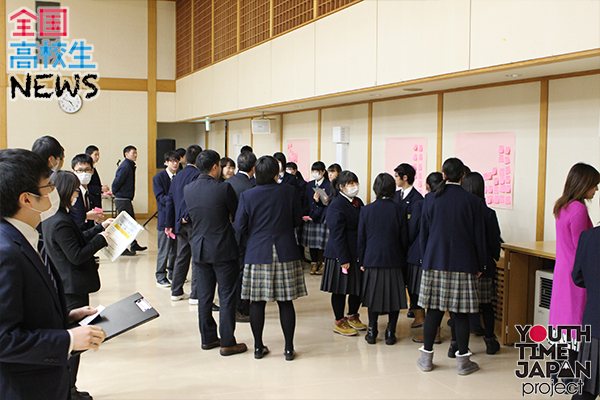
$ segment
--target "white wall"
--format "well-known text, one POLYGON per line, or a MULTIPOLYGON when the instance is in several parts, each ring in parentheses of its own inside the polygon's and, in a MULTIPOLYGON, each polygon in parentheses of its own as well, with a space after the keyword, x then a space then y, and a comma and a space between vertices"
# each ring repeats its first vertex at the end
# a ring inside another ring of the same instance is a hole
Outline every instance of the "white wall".
MULTIPOLYGON (((319 145, 318 140, 318 111, 308 111, 304 112, 300 112, 283 115, 283 148, 285 155, 286 153, 288 140, 301 139, 310 139, 310 160, 309 164, 316 161, 319 161, 318 154, 318 149, 319 145)), ((312 180, 309 170, 301 170, 303 177, 308 180, 312 180)), ((328 165, 326 160, 319 160, 325 162, 326 166, 330 166, 331 162, 328 165)))
POLYGON ((157 79, 163 79, 174 80, 176 75, 176 37, 175 14, 175 2, 169 1, 157 1, 157 79))

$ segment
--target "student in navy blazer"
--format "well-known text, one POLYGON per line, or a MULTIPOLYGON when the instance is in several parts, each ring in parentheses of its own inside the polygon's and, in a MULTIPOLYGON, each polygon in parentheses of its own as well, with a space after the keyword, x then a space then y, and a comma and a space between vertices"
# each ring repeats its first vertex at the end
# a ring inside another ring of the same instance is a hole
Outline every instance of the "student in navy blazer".
POLYGON ((332 183, 332 199, 327 209, 326 222, 330 231, 329 238, 324 254, 325 260, 325 266, 321 284, 321 290, 332 293, 331 300, 335 319, 334 332, 343 335, 357 335, 357 330, 365 330, 367 326, 360 321, 358 312, 361 302, 362 277, 363 273, 360 269, 357 247, 359 217, 360 211, 364 204, 357 196, 359 189, 358 178, 352 171, 342 171, 332 183), (344 315, 345 303, 348 294, 348 314, 344 315))
MULTIPOLYGON (((418 232, 418 228, 411 241, 409 240, 410 246, 408 256, 408 263, 404 273, 405 283, 409 292, 410 302, 409 312, 415 318, 410 328, 422 327, 425 319, 424 310, 418 306, 418 297, 420 286, 420 275, 421 271, 420 262, 420 245, 416 239, 418 232)), ((424 198, 414 186, 416 172, 413 166, 404 162, 394 169, 394 174, 396 186, 400 188, 396 193, 394 201, 404 206, 406 210, 407 218, 412 220, 413 211, 424 198)))
POLYGON ((177 239, 171 237, 165 233, 167 214, 167 204, 169 196, 169 191, 171 186, 171 182, 178 170, 180 159, 179 153, 175 151, 168 151, 164 155, 165 170, 158 173, 153 177, 153 190, 156 201, 158 214, 157 228, 158 232, 157 243, 158 249, 156 270, 155 275, 158 287, 171 287, 170 279, 172 279, 174 265, 177 254, 177 239))
POLYGON ((285 359, 291 362, 295 357, 293 341, 296 320, 293 300, 307 294, 300 255, 295 238, 294 230, 302 221, 300 201, 291 185, 280 185, 276 183, 279 170, 276 158, 269 156, 264 156, 259 158, 255 165, 257 186, 241 193, 239 205, 235 221, 235 230, 248 237, 242 288, 242 298, 250 301, 250 322, 254 338, 255 358, 259 359, 270 352, 262 340, 266 301, 277 301, 279 309, 280 321, 285 340, 285 359))
POLYGON ((464 190, 459 184, 465 173, 464 163, 456 158, 450 158, 443 163, 444 182, 438 187, 435 193, 430 193, 425 196, 421 218, 420 240, 423 257, 423 269, 419 305, 428 310, 424 328, 424 346, 420 349, 422 354, 417 364, 424 371, 430 371, 432 367, 434 340, 441 320, 446 311, 450 312, 455 324, 457 339, 457 348, 456 355, 459 375, 469 374, 479 369, 478 365, 470 360, 468 345, 470 332, 468 313, 478 313, 479 306, 476 277, 484 269, 486 261, 485 232, 482 203, 480 199, 464 190))
POLYGON ((53 214, 49 212, 59 205, 59 196, 49 181, 49 171, 46 161, 31 151, 20 149, 0 150, 0 259, 0 399, 45 400, 50 399, 63 400, 70 399, 68 362, 70 350, 97 349, 106 336, 101 328, 90 326, 78 327, 67 331, 70 324, 94 312, 90 307, 67 311, 63 287, 59 274, 47 256, 43 259, 38 249, 43 249, 43 242, 39 241, 41 235, 35 229, 43 219, 53 214))
POLYGON ((395 203, 394 199, 396 186, 393 177, 386 173, 380 173, 376 178, 373 185, 373 189, 377 197, 376 201, 362 208, 360 214, 358 234, 358 254, 364 274, 362 296, 363 305, 368 307, 369 317, 369 323, 368 332, 364 339, 370 344, 375 344, 378 331, 377 321, 380 313, 388 313, 389 319, 385 335, 386 344, 391 345, 396 343, 396 327, 400 310, 406 307, 406 293, 402 270, 406 268, 406 256, 408 249, 408 221, 404 207, 395 203))
MULTIPOLYGON (((182 300, 188 297, 184 292, 183 287, 187 275, 189 271, 191 256, 191 245, 190 245, 192 229, 189 220, 189 215, 187 205, 184 198, 184 187, 196 179, 200 174, 196 166, 196 159, 202 150, 200 146, 196 145, 190 145, 186 152, 186 156, 187 164, 185 168, 176 174, 172 181, 165 207, 166 211, 165 232, 168 234, 172 233, 176 235, 177 239, 177 255, 173 269, 173 278, 171 284, 171 299, 174 301, 182 300)), ((196 283, 196 278, 193 268, 192 275, 191 300, 197 300, 196 283)))
POLYGON ((296 195, 300 198, 301 193, 303 184, 302 186, 296 177, 296 176, 287 172, 285 167, 287 163, 286 158, 284 154, 280 152, 276 152, 273 156, 278 162, 280 170, 279 169, 279 174, 277 183, 290 185, 294 187, 296 191, 296 195))

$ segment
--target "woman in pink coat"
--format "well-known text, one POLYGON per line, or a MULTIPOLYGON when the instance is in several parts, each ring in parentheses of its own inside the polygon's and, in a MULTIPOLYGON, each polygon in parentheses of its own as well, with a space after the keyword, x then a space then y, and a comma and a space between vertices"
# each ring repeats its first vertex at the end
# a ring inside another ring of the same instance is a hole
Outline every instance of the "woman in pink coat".
MULTIPOLYGON (((556 260, 549 317, 549 324, 556 328, 557 325, 581 325, 586 298, 586 289, 575 286, 571 276, 579 237, 582 232, 593 227, 584 200, 592 200, 600 182, 600 173, 592 166, 582 163, 577 163, 569 171, 562 195, 556 202, 553 211, 556 222, 556 260)), ((570 343, 569 361, 576 359, 578 347, 576 343, 570 343)))

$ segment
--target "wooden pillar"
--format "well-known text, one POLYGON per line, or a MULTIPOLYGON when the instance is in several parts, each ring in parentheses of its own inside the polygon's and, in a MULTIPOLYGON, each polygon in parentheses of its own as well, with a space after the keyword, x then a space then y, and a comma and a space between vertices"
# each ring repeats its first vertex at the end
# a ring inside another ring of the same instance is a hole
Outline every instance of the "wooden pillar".
POLYGON ((373 102, 368 102, 368 128, 367 157, 367 203, 371 203, 371 193, 372 171, 372 138, 373 116, 373 102))
POLYGON ((317 153, 317 160, 321 160, 321 149, 322 145, 321 145, 322 125, 322 109, 318 109, 318 134, 317 153))
POLYGON ((0 149, 4 149, 7 148, 7 102, 6 55, 6 5, 4 0, 0 1, 0 82, 0 149))
POLYGON ((148 77, 147 81, 148 127, 147 137, 148 143, 148 214, 153 215, 157 208, 154 198, 152 179, 157 172, 155 163, 156 157, 157 121, 157 0, 148 0, 148 77))
POLYGON ((436 170, 441 172, 442 168, 442 160, 443 138, 443 117, 444 101, 444 97, 443 93, 439 93, 437 99, 437 140, 436 163, 436 170))
POLYGON ((548 121, 548 107, 549 83, 549 79, 544 79, 539 83, 541 84, 540 97, 540 114, 539 137, 538 179, 537 202, 536 231, 536 241, 544 241, 544 229, 546 193, 546 180, 547 158, 548 121))

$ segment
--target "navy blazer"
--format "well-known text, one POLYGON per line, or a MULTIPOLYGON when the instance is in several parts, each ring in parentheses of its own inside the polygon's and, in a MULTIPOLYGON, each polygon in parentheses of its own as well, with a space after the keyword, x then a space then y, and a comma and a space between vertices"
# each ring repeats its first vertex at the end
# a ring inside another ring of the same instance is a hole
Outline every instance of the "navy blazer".
POLYGON ((459 184, 446 184, 444 193, 436 198, 433 192, 425 196, 421 218, 421 227, 420 240, 423 257, 422 270, 438 270, 476 274, 484 269, 486 262, 485 227, 482 202, 480 198, 464 190, 459 184))
POLYGON ((379 199, 374 202, 362 208, 360 212, 358 234, 358 254, 362 266, 367 267, 396 268, 406 268, 407 264, 406 260, 408 248, 408 221, 404 207, 389 199, 379 199))
POLYGON ((55 268, 51 265, 58 289, 54 287, 46 268, 39 255, 17 228, 2 219, 0 223, 0 399, 46 400, 51 399, 67 400, 69 394, 69 373, 67 360, 70 343, 70 337, 67 331, 68 317, 62 284, 55 268))
POLYGON ((501 243, 501 234, 496 212, 484 203, 483 204, 486 235, 486 262, 482 276, 494 278, 496 270, 496 261, 500 259, 501 243))
POLYGON ((70 218, 71 218, 79 229, 83 230, 92 229, 95 225, 94 221, 87 221, 87 212, 93 209, 91 197, 87 196, 90 202, 91 209, 87 209, 84 202, 82 193, 80 193, 74 205, 69 213, 70 218))
POLYGON ((331 200, 326 213, 326 223, 330 233, 324 256, 331 259, 337 259, 342 264, 350 263, 352 261, 357 261, 358 257, 357 247, 359 218, 360 210, 364 205, 361 199, 357 197, 354 198, 359 201, 359 208, 355 207, 348 199, 341 194, 339 194, 331 200))
POLYGON ((259 185, 242 193, 239 200, 239 204, 234 225, 236 230, 242 234, 248 236, 247 247, 245 257, 245 264, 270 264, 274 261, 272 247, 275 245, 279 262, 288 262, 302 260, 295 237, 294 228, 302 224, 302 212, 300 202, 294 188, 289 185, 278 184, 274 183, 259 185))
MULTIPOLYGON (((313 197, 315 193, 313 189, 316 187, 316 181, 312 180, 305 185, 304 190, 304 202, 306 206, 304 214, 310 216, 313 221, 317 223, 323 223, 325 220, 325 211, 327 206, 320 200, 316 202, 313 197)), ((326 176, 321 184, 320 188, 324 190, 330 197, 331 193, 331 185, 329 180, 326 176)))
POLYGON ((231 218, 235 217, 238 204, 238 200, 232 186, 218 180, 207 174, 202 174, 194 181, 187 185, 184 189, 184 198, 188 208, 193 231, 191 236, 192 256, 193 260, 211 264, 239 259, 239 252, 234 230, 231 224, 231 218))
POLYGON ((400 199, 399 191, 396 192, 396 196, 394 197, 394 201, 398 204, 404 204, 406 209, 407 218, 411 218, 412 212, 414 205, 423 200, 423 197, 419 191, 415 187, 414 186, 407 196, 402 199, 400 199))
POLYGON ((414 187, 405 198, 401 199, 397 190, 394 200, 396 203, 404 205, 409 223, 409 248, 407 258, 408 263, 415 265, 421 265, 421 251, 420 244, 418 240, 420 228, 420 214, 423 206, 419 204, 423 201, 423 197, 419 191, 414 187))
POLYGON ((224 181, 231 185, 235 192, 238 199, 241 193, 255 186, 256 186, 256 182, 250 178, 244 173, 238 172, 237 174, 230 178, 224 181))
POLYGON ((96 252, 107 245, 106 239, 98 234, 104 230, 101 224, 85 231, 78 228, 68 214, 67 210, 61 207, 54 216, 49 218, 42 224, 43 234, 47 252, 59 272, 66 294, 86 295, 98 291, 100 287, 100 279, 98 273, 98 262, 93 258, 96 252))
POLYGON ((102 187, 100 178, 96 168, 94 168, 92 176, 87 186, 88 187, 89 195, 91 203, 91 208, 97 207, 102 209, 102 198, 101 200, 102 192, 102 187))
POLYGON ((582 232, 579 238, 572 274, 573 283, 578 286, 586 289, 587 298, 584 310, 582 325, 590 325, 592 330, 592 337, 600 339, 600 270, 598 267, 598 260, 600 260, 600 227, 596 227, 582 232))
POLYGON ((157 230, 162 231, 166 228, 167 211, 169 192, 171 185, 171 180, 166 169, 156 174, 153 178, 153 190, 156 201, 158 214, 157 230))
POLYGON ((294 175, 284 171, 284 175, 282 180, 280 184, 286 184, 290 185, 294 187, 296 192, 296 195, 300 197, 302 190, 302 186, 299 179, 294 175))
POLYGON ((126 199, 133 200, 135 193, 135 174, 136 166, 135 162, 125 158, 120 164, 116 172, 115 177, 112 183, 112 192, 116 199, 126 199))
POLYGON ((177 234, 182 226, 182 219, 189 220, 188 208, 186 202, 185 204, 183 189, 187 185, 196 179, 200 174, 198 169, 192 164, 188 164, 183 170, 176 174, 171 183, 169 194, 166 204, 166 213, 165 228, 173 228, 174 233, 177 234))

